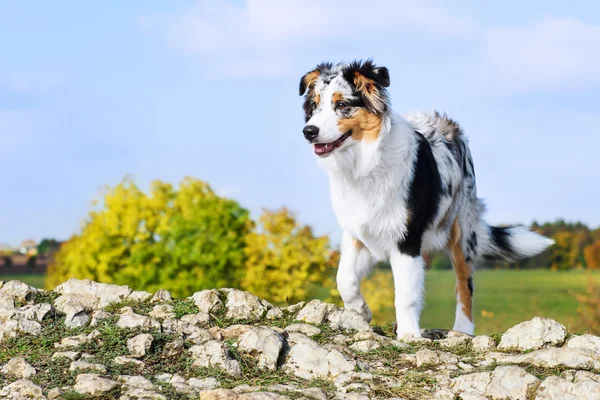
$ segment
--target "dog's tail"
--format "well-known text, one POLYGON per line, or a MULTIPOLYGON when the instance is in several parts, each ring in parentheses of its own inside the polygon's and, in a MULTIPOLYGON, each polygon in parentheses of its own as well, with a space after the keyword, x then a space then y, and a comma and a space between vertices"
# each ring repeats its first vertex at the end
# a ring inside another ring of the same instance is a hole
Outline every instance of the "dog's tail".
POLYGON ((550 246, 554 244, 553 240, 529 230, 521 226, 498 227, 494 226, 490 226, 486 224, 483 231, 487 230, 487 234, 484 234, 484 242, 482 248, 482 255, 485 259, 498 260, 502 260, 512 262, 524 259, 538 254, 542 252, 550 246))

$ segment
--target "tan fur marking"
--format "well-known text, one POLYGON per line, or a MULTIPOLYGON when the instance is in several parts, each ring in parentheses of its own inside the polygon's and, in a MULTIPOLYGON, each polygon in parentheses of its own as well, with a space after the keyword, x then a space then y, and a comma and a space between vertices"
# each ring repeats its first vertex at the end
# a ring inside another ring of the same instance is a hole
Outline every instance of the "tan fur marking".
POLYGON ((314 101, 317 106, 319 105, 320 101, 320 94, 316 94, 314 98, 314 101))
POLYGON ((379 136, 382 124, 382 117, 369 112, 365 109, 361 108, 351 118, 342 118, 338 120, 338 127, 341 133, 345 133, 352 130, 352 138, 356 140, 362 140, 369 142, 376 140, 379 136))
POLYGON ((334 105, 339 101, 345 100, 344 99, 343 95, 339 92, 334 92, 332 96, 332 100, 331 100, 333 105, 334 105))
POLYGON ((385 107, 385 102, 375 84, 372 80, 367 78, 359 73, 360 72, 355 72, 354 84, 356 85, 356 89, 361 92, 372 105, 379 111, 383 111, 385 107))
POLYGON ((311 88, 315 84, 317 80, 320 75, 320 71, 319 70, 315 70, 305 75, 304 80, 305 85, 306 83, 307 88, 311 88))
POLYGON ((358 250, 364 247, 364 244, 360 241, 356 239, 352 239, 353 246, 358 250))
POLYGON ((448 245, 457 279, 456 286, 456 291, 460 300, 464 314, 471 322, 473 321, 472 312, 472 297, 468 287, 468 279, 472 272, 471 266, 466 262, 461 243, 461 230, 457 220, 455 220, 453 224, 451 233, 448 245))

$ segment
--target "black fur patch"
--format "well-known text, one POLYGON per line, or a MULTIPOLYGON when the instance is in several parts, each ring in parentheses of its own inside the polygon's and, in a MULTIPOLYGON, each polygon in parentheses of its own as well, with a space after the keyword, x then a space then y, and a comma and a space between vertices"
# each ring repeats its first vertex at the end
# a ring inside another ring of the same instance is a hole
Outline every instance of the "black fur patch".
POLYGON ((384 99, 385 107, 381 112, 386 112, 389 108, 389 99, 386 88, 390 85, 389 71, 384 67, 377 67, 371 59, 364 61, 358 60, 352 62, 343 68, 342 74, 344 78, 352 87, 354 91, 354 95, 361 98, 365 106, 370 109, 371 112, 377 113, 373 107, 369 107, 369 102, 366 96, 362 93, 356 90, 355 79, 355 74, 358 73, 374 83, 379 94, 384 99))
POLYGON ((474 289, 472 276, 469 276, 467 280, 467 285, 469 292, 471 296, 472 297, 473 297, 474 289))
POLYGON ((512 254, 513 252, 512 246, 510 244, 510 233, 508 227, 502 227, 490 226, 490 238, 492 242, 499 248, 500 248, 503 253, 508 254, 512 254))
POLYGON ((416 257, 421 254, 422 238, 426 230, 433 221, 438 211, 442 188, 441 178, 432 152, 430 143, 421 134, 415 133, 418 141, 418 145, 417 156, 414 168, 414 175, 412 180, 407 204, 409 212, 409 217, 406 237, 398 243, 398 247, 401 253, 416 257))

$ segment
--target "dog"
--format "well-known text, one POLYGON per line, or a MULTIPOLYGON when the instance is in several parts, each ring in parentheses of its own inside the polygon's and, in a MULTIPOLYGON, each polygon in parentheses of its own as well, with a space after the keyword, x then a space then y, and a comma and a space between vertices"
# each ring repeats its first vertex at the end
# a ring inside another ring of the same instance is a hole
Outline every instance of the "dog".
POLYGON ((472 310, 474 285, 472 276, 475 264, 482 259, 499 259, 514 261, 538 254, 553 244, 552 240, 519 226, 501 227, 489 225, 483 218, 485 204, 477 197, 474 166, 467 140, 460 126, 444 114, 417 112, 403 116, 392 113, 387 88, 390 84, 389 70, 368 60, 336 64, 322 63, 300 79, 299 94, 305 96, 303 107, 305 115, 304 137, 311 144, 318 163, 328 173, 332 205, 343 232, 340 263, 337 273, 337 287, 346 308, 355 310, 370 322, 372 314, 360 291, 360 282, 372 269, 376 261, 389 261, 394 275, 397 337, 421 336, 419 321, 423 303, 425 266, 422 253, 436 249, 448 249, 456 276, 456 312, 453 330, 473 335, 474 327, 472 310))

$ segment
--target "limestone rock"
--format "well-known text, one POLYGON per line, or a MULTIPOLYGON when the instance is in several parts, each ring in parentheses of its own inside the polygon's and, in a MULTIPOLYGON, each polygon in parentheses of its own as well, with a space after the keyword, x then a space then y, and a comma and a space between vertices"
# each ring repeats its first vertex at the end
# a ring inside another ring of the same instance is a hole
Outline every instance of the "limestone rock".
POLYGON ((308 324, 296 323, 298 324, 293 324, 286 327, 284 331, 291 332, 299 332, 304 334, 310 337, 317 335, 321 333, 321 329, 317 327, 308 324))
POLYGON ((100 395, 113 389, 118 386, 118 382, 110 379, 104 378, 97 374, 90 373, 86 373, 77 375, 75 384, 73 388, 75 391, 81 394, 96 395, 100 395))
POLYGON ((82 371, 95 372, 103 374, 107 373, 107 369, 104 365, 95 363, 91 363, 84 361, 72 361, 69 367, 69 371, 82 371))
POLYGON ((33 299, 34 295, 39 291, 37 289, 24 283, 19 281, 14 280, 5 283, 0 289, 0 298, 4 297, 13 299, 13 301, 25 302, 33 299))
POLYGON ((124 365, 131 364, 139 367, 143 367, 144 363, 141 361, 130 357, 122 356, 118 356, 114 358, 113 362, 118 365, 124 365))
POLYGON ((319 325, 323 324, 328 314, 335 306, 315 299, 306 304, 298 313, 297 318, 298 320, 307 322, 312 324, 319 325))
POLYGON ((196 345, 189 349, 190 352, 195 360, 192 366, 199 367, 216 367, 220 368, 229 374, 235 377, 241 376, 241 369, 237 361, 233 359, 225 345, 218 341, 212 340, 200 345, 196 345))
POLYGON ((213 378, 214 377, 211 377, 202 379, 196 378, 190 378, 186 383, 190 386, 196 389, 202 390, 211 389, 217 388, 220 384, 217 379, 213 378))
POLYGON ((15 400, 28 399, 46 399, 43 395, 42 388, 29 380, 25 379, 20 379, 0 389, 0 398, 15 399, 15 400))
POLYGON ((578 336, 574 336, 568 340, 565 346, 567 348, 578 348, 589 349, 594 351, 600 354, 600 337, 588 334, 578 336))
POLYGON ((575 383, 568 382, 567 380, 556 376, 550 376, 543 381, 538 390, 535 399, 538 400, 595 400, 600 399, 600 383, 592 380, 585 380, 575 383))
POLYGON ((204 290, 195 293, 190 297, 194 302, 201 312, 208 313, 212 312, 218 309, 223 306, 223 304, 219 296, 219 292, 216 290, 204 290))
POLYGON ((168 304, 160 304, 154 306, 153 309, 148 315, 153 318, 158 319, 175 318, 175 314, 174 311, 173 306, 172 306, 168 304))
POLYGON ((371 331, 372 329, 368 321, 363 318, 357 311, 343 308, 341 309, 335 309, 328 312, 327 316, 327 320, 332 324, 338 326, 343 329, 349 329, 359 331, 371 331))
POLYGON ((350 349, 357 351, 363 352, 367 352, 373 350, 375 350, 381 347, 381 345, 378 341, 372 340, 364 340, 356 342, 350 346, 350 349))
POLYGON ((534 351, 530 353, 512 356, 498 357, 497 362, 503 364, 531 364, 543 367, 551 367, 563 366, 569 368, 589 370, 590 369, 600 370, 600 355, 593 350, 578 348, 549 348, 534 351))
POLYGON ((451 380, 451 389, 454 394, 458 395, 464 400, 466 395, 476 395, 483 396, 483 394, 486 390, 491 380, 491 372, 482 372, 478 373, 473 373, 460 376, 451 380))
POLYGON ((440 363, 439 355, 436 351, 427 349, 422 349, 416 352, 416 364, 418 368, 424 365, 436 365, 440 363))
POLYGON ((154 319, 149 317, 136 314, 132 312, 126 312, 120 316, 117 322, 117 326, 123 328, 138 328, 146 330, 160 330, 161 326, 159 322, 154 319))
POLYGON ((499 366, 492 372, 491 381, 484 394, 495 400, 526 400, 531 399, 540 383, 538 379, 521 368, 516 366, 499 366))
POLYGON ((534 317, 532 320, 521 323, 509 329, 502 337, 498 349, 512 349, 527 350, 536 349, 550 345, 560 345, 564 342, 566 335, 566 328, 561 324, 548 318, 534 317))
POLYGON ((496 343, 492 337, 485 335, 481 335, 473 338, 471 343, 473 350, 480 352, 486 352, 492 350, 496 347, 496 343))
POLYGON ((72 360, 76 360, 80 357, 80 353, 79 352, 71 351, 62 351, 58 352, 55 352, 52 356, 52 358, 62 358, 60 357, 67 358, 72 360))
POLYGON ((172 301, 172 296, 169 291, 164 289, 159 289, 154 295, 151 300, 151 303, 167 302, 172 301))
POLYGON ((141 357, 145 356, 147 352, 151 347, 152 343, 154 339, 152 335, 146 333, 144 334, 140 334, 132 338, 127 341, 127 347, 132 357, 141 357))
POLYGON ((20 357, 16 357, 9 360, 8 362, 1 370, 2 373, 8 375, 21 379, 27 379, 36 374, 35 368, 30 365, 24 358, 20 357))
POLYGON ((132 291, 128 286, 121 286, 110 284, 98 283, 87 279, 81 280, 71 278, 66 282, 56 287, 54 291, 64 296, 79 296, 80 300, 85 297, 88 302, 94 301, 95 305, 92 309, 105 307, 112 303, 122 302, 129 296, 132 291))
POLYGON ((272 329, 265 327, 254 327, 240 336, 237 342, 239 351, 250 355, 258 359, 258 367, 262 369, 275 370, 277 367, 278 360, 284 344, 282 336, 272 329))
POLYGON ((153 295, 151 293, 144 291, 133 291, 128 295, 127 300, 137 302, 145 302, 151 299, 153 295))
POLYGON ((137 388, 149 390, 154 390, 155 388, 151 381, 147 379, 142 376, 136 375, 138 376, 132 375, 120 375, 117 380, 125 386, 129 388, 137 388))
MULTIPOLYGON (((330 375, 334 377, 344 372, 353 371, 356 365, 355 361, 347 359, 343 354, 336 350, 327 350, 310 339, 306 338, 291 347, 283 366, 284 370, 288 371, 299 377, 306 379, 321 378, 326 378, 330 375)), ((297 333, 295 335, 302 335, 297 333)))
POLYGON ((223 289, 227 294, 227 300, 225 306, 227 310, 226 314, 226 318, 235 319, 243 319, 254 320, 259 319, 267 312, 267 308, 261 303, 260 299, 251 293, 234 289, 223 289))

